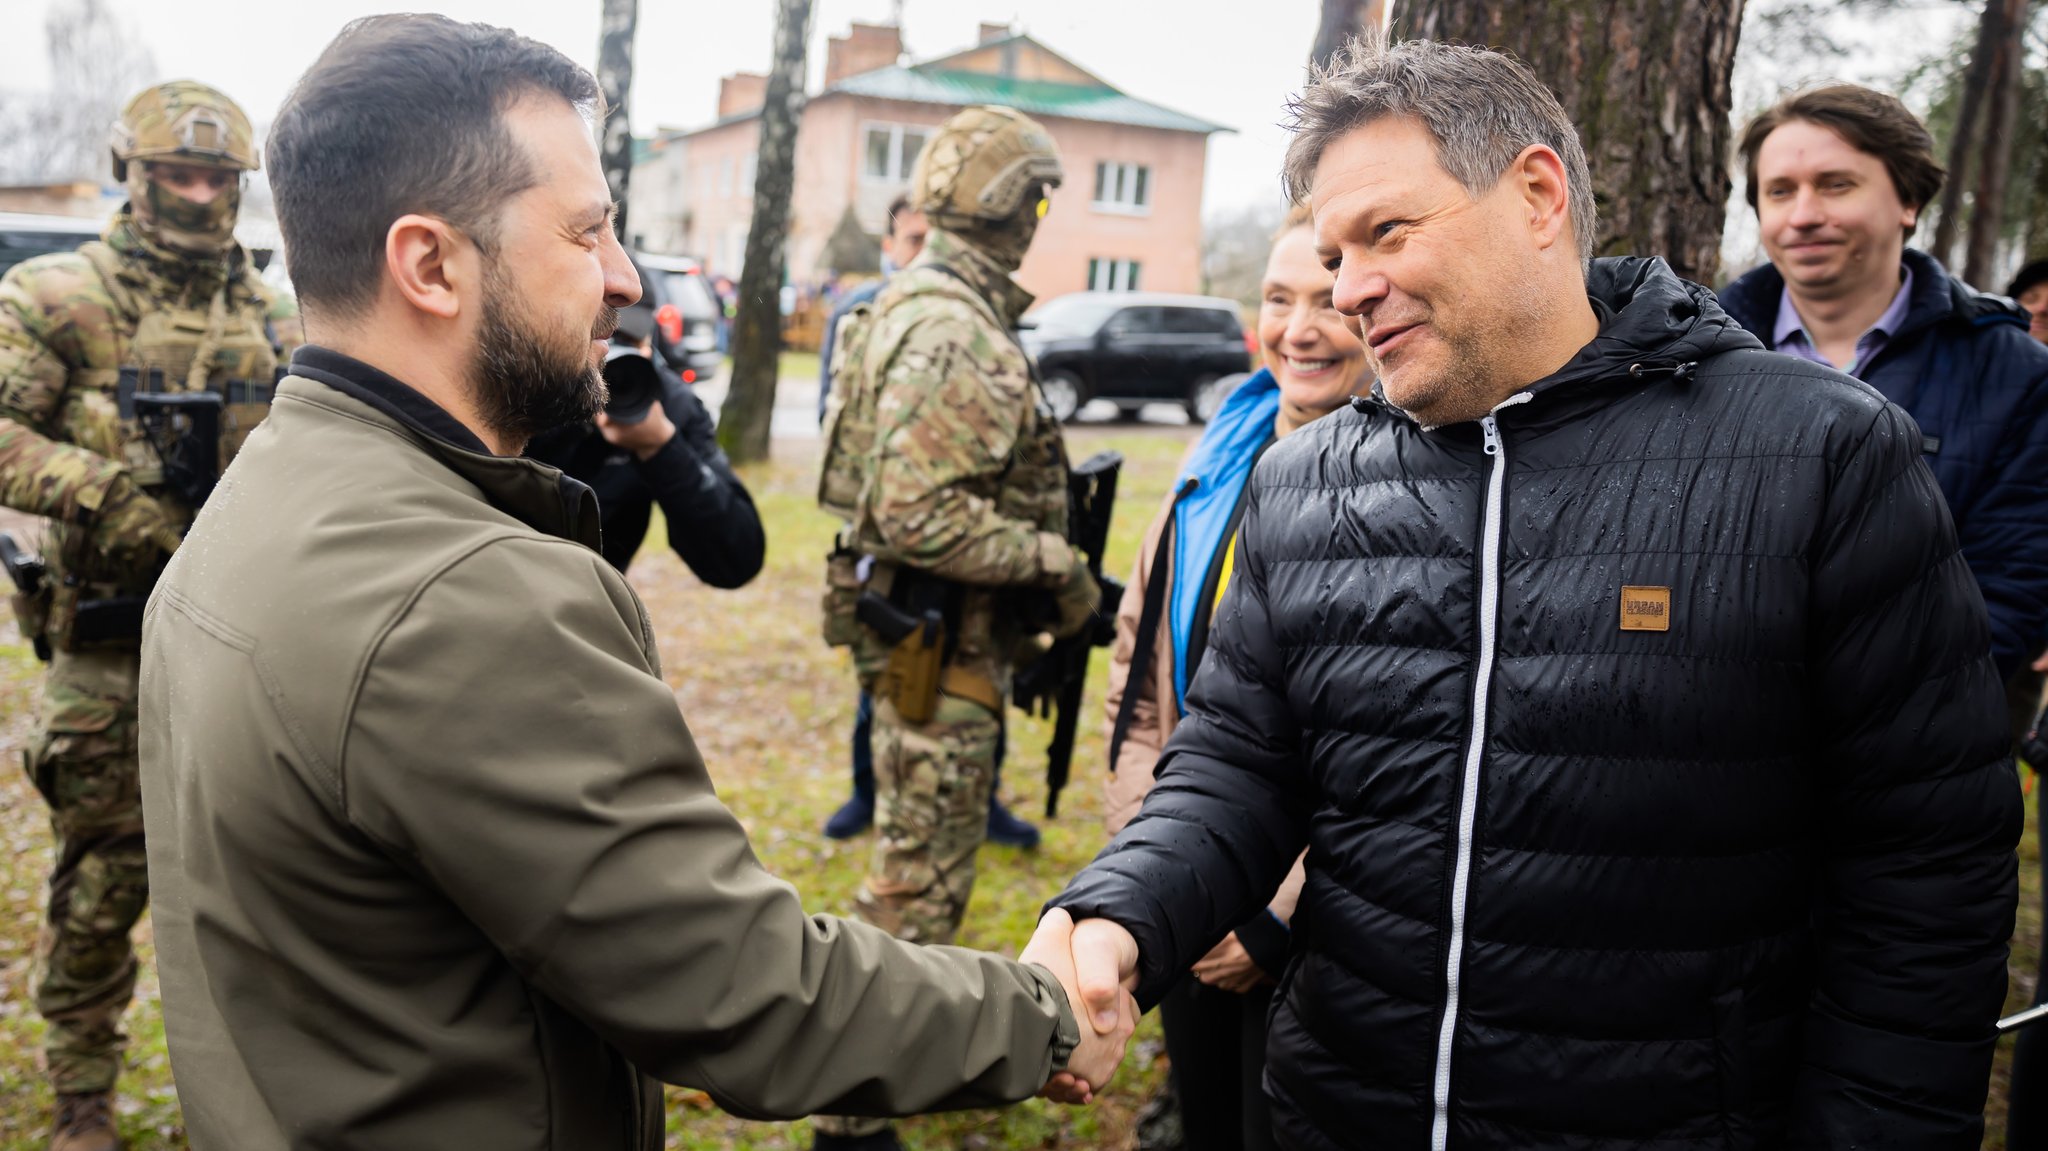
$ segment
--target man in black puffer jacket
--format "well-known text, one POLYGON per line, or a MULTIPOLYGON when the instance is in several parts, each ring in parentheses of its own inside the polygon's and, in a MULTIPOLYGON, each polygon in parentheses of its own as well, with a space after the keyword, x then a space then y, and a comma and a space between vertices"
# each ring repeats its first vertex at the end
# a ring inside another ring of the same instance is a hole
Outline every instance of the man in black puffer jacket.
POLYGON ((1273 1017, 1266 1081, 1281 1145, 1299 1149, 1976 1148, 2003 988, 2021 817, 1983 606, 1910 418, 1869 387, 1825 367, 1764 352, 1714 301, 1656 259, 1584 260, 1595 228, 1584 154, 1558 103, 1523 67, 1496 53, 1416 41, 1354 48, 1298 98, 1287 183, 1313 206, 1319 251, 1338 274, 1336 306, 1359 318, 1385 390, 1272 448, 1253 478, 1235 564, 1187 710, 1140 815, 1051 905, 1055 930, 1070 913, 1083 995, 1093 1003, 1124 978, 1147 1004, 1272 891, 1304 845, 1308 876, 1273 1017))

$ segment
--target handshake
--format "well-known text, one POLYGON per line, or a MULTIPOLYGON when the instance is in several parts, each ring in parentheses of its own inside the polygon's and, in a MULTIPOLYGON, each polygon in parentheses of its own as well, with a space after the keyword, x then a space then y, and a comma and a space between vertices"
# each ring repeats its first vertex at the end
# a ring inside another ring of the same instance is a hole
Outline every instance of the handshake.
POLYGON ((1053 909, 1045 914, 1018 961, 1049 970, 1062 986, 1079 1029, 1080 1041, 1070 1055, 1066 1068, 1053 1076, 1039 1092, 1044 1097, 1060 1103, 1085 1104, 1115 1073, 1134 1029, 1139 1011, 1133 993, 1137 983, 1138 948, 1134 937, 1125 928, 1107 919, 1088 919, 1076 924, 1065 910, 1053 909))

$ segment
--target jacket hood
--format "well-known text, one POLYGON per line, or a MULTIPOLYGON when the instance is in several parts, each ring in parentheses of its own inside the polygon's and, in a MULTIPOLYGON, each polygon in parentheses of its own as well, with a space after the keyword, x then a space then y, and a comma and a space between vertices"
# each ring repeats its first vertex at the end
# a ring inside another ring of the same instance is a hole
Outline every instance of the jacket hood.
MULTIPOLYGON (((1501 416, 1518 424, 1548 424, 1604 404, 1623 387, 1662 377, 1690 378, 1701 360, 1732 351, 1761 348, 1762 344, 1723 310, 1711 289, 1682 279, 1659 257, 1613 257, 1592 260, 1586 279, 1587 295, 1601 322, 1600 333, 1559 370, 1518 390, 1518 394, 1541 398, 1544 403, 1510 408, 1501 416)), ((1372 396, 1353 399, 1353 408, 1363 411, 1379 408, 1399 413, 1376 381, 1372 396)), ((1459 436, 1476 435, 1476 421, 1448 426, 1465 428, 1459 436)))
POLYGON ((1680 371, 1711 356, 1762 345, 1723 310, 1711 289, 1679 278, 1663 259, 1655 257, 1618 257, 1593 260, 1587 276, 1587 293, 1602 317, 1601 333, 1563 367, 1529 390, 1540 393, 1573 384, 1680 371))
MULTIPOLYGON (((1954 321, 1976 325, 2010 323, 2024 328, 2029 323, 2027 315, 2008 299, 1976 290, 1952 275, 1933 256, 1908 247, 1902 252, 1902 262, 1912 273, 1914 281, 1906 318, 1892 338, 1897 340, 1924 327, 1954 321)), ((1721 305, 1740 325, 1753 332, 1769 334, 1774 327, 1785 282, 1775 266, 1767 262, 1736 279, 1719 295, 1721 305)))

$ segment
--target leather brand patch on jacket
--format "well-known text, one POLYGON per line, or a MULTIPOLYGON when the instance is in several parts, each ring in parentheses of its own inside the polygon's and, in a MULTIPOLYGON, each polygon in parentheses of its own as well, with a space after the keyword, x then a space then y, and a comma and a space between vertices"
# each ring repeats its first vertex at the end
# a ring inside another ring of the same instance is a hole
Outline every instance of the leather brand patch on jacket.
POLYGON ((1667 587, 1639 586, 1624 586, 1621 590, 1621 605, 1620 628, 1625 631, 1668 631, 1670 626, 1671 590, 1667 587))

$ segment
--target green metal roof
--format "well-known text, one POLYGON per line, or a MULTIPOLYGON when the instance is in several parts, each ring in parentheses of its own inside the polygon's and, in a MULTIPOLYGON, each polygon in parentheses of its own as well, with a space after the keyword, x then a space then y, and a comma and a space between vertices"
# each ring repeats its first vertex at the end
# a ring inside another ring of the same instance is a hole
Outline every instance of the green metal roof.
POLYGON ((1201 133, 1228 132, 1232 129, 1132 97, 1109 87, 1022 80, 983 73, 939 69, 929 64, 909 67, 893 66, 848 77, 820 95, 840 93, 886 99, 956 106, 995 104, 1011 107, 1028 114, 1201 133))
MULTIPOLYGON (((981 104, 1004 105, 1032 115, 1200 133, 1235 132, 1230 128, 1126 95, 1106 83, 1076 84, 1027 80, 947 67, 954 59, 1009 42, 993 41, 911 67, 894 65, 848 77, 819 93, 814 99, 838 93, 884 99, 962 107, 981 104)), ((709 126, 672 134, 686 136, 758 117, 762 110, 753 108, 721 118, 709 126)), ((1022 33, 1008 39, 1065 60, 1022 33)))

